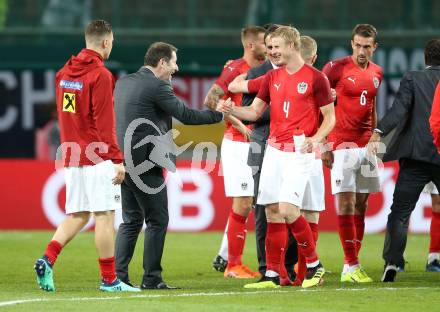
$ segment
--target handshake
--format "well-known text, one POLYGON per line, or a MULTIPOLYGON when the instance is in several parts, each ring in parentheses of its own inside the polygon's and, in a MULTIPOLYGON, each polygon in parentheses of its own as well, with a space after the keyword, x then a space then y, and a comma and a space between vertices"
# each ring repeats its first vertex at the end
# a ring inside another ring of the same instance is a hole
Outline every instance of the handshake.
POLYGON ((229 98, 225 100, 219 100, 216 109, 216 111, 224 113, 227 116, 231 115, 235 106, 235 103, 230 99, 232 98, 229 98))

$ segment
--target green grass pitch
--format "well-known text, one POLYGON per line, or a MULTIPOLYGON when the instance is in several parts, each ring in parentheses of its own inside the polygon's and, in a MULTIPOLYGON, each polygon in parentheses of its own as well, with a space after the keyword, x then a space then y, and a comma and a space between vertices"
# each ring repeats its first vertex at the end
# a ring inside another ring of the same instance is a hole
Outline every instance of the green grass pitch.
MULTIPOLYGON (((328 272, 325 277, 325 284, 321 287, 306 291, 296 287, 285 287, 279 290, 266 290, 253 291, 243 289, 246 280, 227 279, 211 268, 211 262, 218 249, 222 233, 168 233, 163 261, 165 281, 172 285, 181 286, 183 290, 171 291, 144 291, 139 294, 107 294, 99 292, 99 273, 96 253, 93 241, 93 233, 82 233, 63 250, 54 269, 56 293, 46 293, 38 289, 33 269, 33 263, 42 253, 53 232, 0 232, 0 252, 1 256, 0 281, 0 311, 179 311, 353 311, 438 311, 440 302, 440 273, 424 273, 429 240, 428 235, 409 235, 406 257, 409 262, 406 272, 398 274, 397 282, 385 284, 379 282, 383 266, 381 258, 383 235, 366 235, 361 253, 361 260, 365 269, 376 282, 369 284, 340 284, 339 279, 342 263, 342 252, 337 233, 320 233, 318 245, 319 254, 328 272)), ((142 254, 143 240, 141 235, 130 270, 131 280, 139 285, 142 275, 142 254)), ((254 234, 250 233, 247 240, 244 261, 256 270, 255 243, 254 234)))

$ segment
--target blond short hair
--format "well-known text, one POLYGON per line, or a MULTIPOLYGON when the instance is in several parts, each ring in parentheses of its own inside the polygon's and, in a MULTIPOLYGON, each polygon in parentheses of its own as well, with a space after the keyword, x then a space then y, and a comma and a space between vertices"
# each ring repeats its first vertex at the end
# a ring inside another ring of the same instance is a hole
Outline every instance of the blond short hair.
POLYGON ((309 60, 313 58, 317 53, 317 44, 315 40, 312 37, 308 36, 301 36, 300 39, 301 43, 301 47, 300 52, 303 59, 304 61, 309 60))
POLYGON ((283 39, 287 44, 293 44, 295 49, 300 52, 301 47, 300 34, 298 30, 294 27, 290 26, 282 26, 277 29, 271 34, 271 37, 279 37, 283 39))
POLYGON ((266 30, 263 27, 259 26, 249 26, 247 27, 242 29, 241 32, 241 40, 244 46, 245 42, 246 41, 257 41, 258 39, 259 34, 264 34, 266 30))

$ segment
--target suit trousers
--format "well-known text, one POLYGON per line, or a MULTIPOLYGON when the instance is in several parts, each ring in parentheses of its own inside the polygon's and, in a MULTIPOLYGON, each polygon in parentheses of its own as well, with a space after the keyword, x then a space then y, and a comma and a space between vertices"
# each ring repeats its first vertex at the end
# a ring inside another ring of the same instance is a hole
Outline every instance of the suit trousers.
POLYGON ((151 286, 155 286, 162 281, 161 271, 162 272, 161 262, 164 246, 166 233, 169 219, 167 203, 167 192, 163 175, 163 169, 159 167, 155 167, 140 176, 143 183, 151 188, 158 188, 163 185, 163 187, 157 194, 149 194, 139 189, 129 175, 127 175, 121 187, 122 203, 122 214, 123 222, 119 227, 116 239, 115 259, 117 276, 123 281, 130 281, 128 273, 128 267, 133 255, 138 237, 144 223, 146 224, 143 255, 143 263, 144 273, 142 281, 142 285, 151 286))
POLYGON ((439 188, 440 184, 440 166, 425 162, 404 158, 399 160, 400 168, 393 196, 393 201, 390 214, 388 216, 387 226, 383 252, 383 258, 387 264, 392 264, 398 266, 405 262, 403 256, 406 247, 409 222, 410 216, 415 207, 421 193, 426 184, 431 181, 439 188))

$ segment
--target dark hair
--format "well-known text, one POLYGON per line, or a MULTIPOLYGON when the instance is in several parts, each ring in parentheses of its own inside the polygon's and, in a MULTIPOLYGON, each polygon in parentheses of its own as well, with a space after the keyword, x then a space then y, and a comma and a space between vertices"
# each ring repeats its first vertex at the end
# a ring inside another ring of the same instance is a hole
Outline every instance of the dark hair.
POLYGON ((352 40, 353 40, 355 35, 358 35, 365 38, 373 38, 374 40, 374 42, 376 42, 377 32, 376 28, 373 25, 369 24, 357 24, 354 28, 352 32, 352 40))
POLYGON ((149 66, 156 67, 161 59, 165 59, 167 63, 168 62, 169 62, 172 56, 172 52, 177 52, 177 48, 170 44, 162 42, 156 42, 152 44, 151 44, 146 53, 144 59, 144 64, 145 66, 149 66))
POLYGON ((103 20, 94 20, 89 23, 85 29, 85 36, 86 40, 89 39, 96 39, 101 38, 112 33, 112 28, 111 24, 103 20))
POLYGON ((440 65, 440 39, 433 39, 431 40, 430 40, 426 43, 424 51, 425 63, 426 66, 436 66, 440 65))
POLYGON ((264 43, 266 39, 268 35, 269 35, 274 32, 274 31, 280 27, 280 25, 276 24, 272 24, 273 23, 269 24, 265 24, 263 27, 265 30, 264 39, 264 43))

